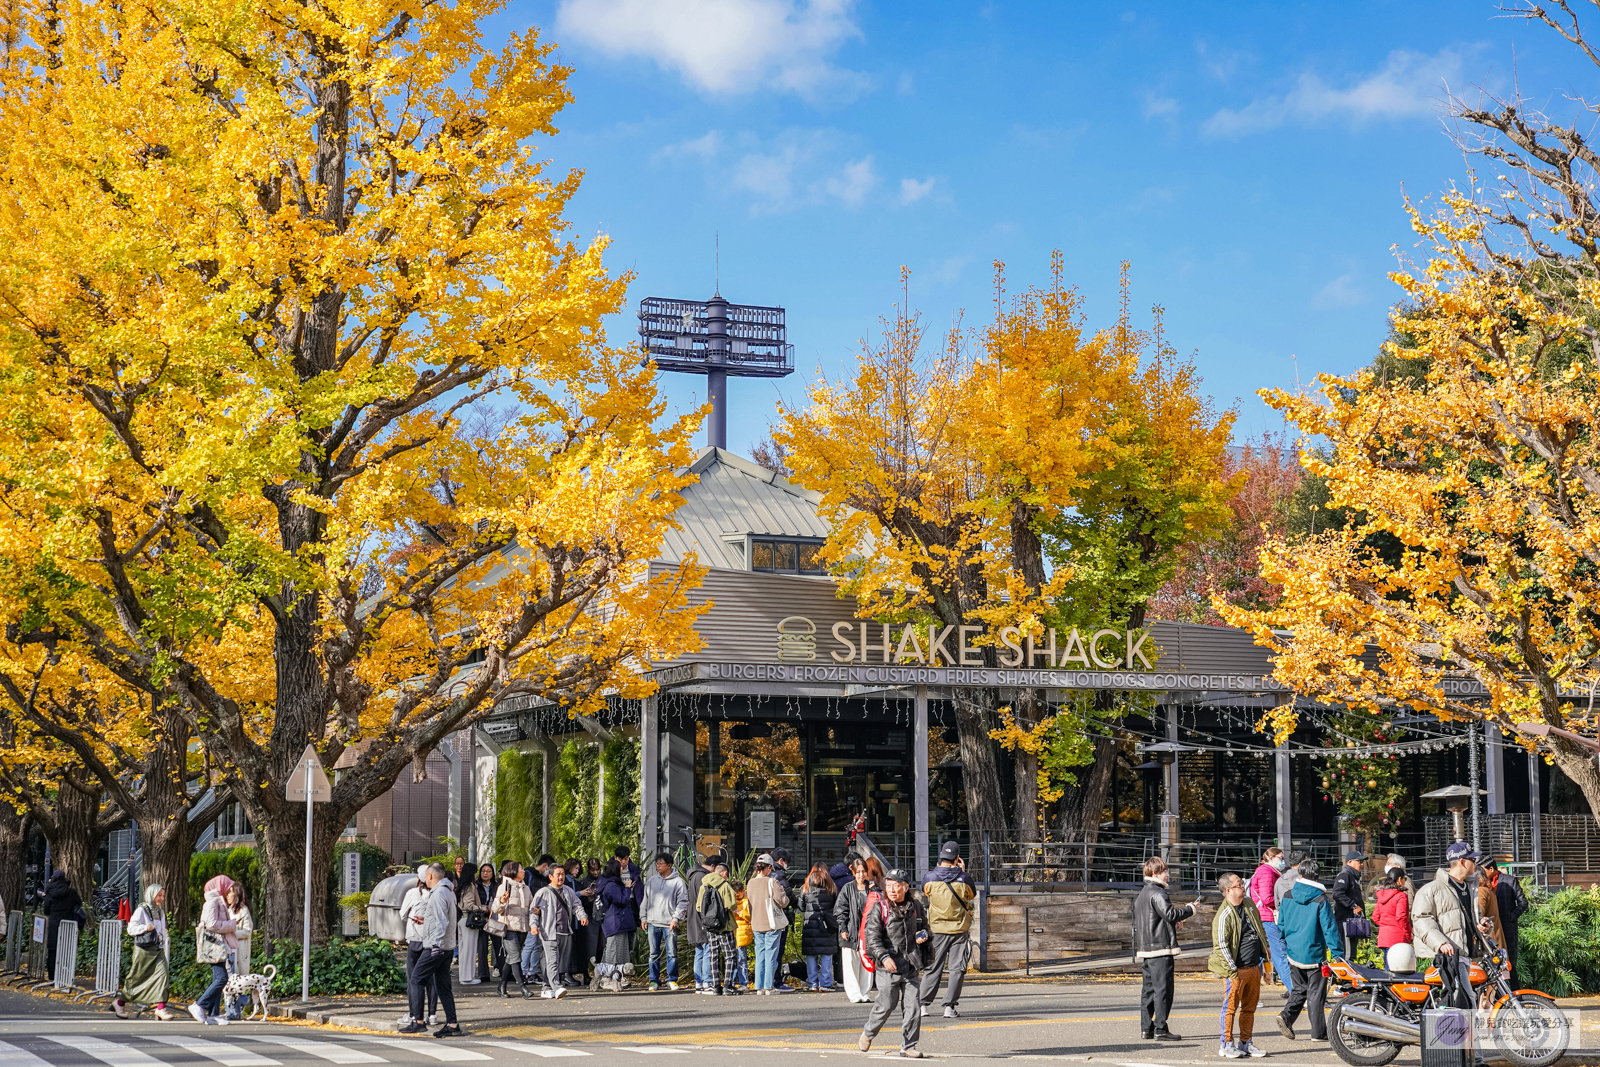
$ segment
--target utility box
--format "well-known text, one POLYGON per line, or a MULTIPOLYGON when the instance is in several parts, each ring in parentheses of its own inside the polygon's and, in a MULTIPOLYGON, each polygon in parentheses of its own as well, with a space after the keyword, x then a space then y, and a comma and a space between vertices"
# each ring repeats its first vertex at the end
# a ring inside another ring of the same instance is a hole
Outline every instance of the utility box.
POLYGON ((414 872, 392 876, 383 880, 373 889, 368 906, 368 928, 372 936, 391 941, 408 941, 409 936, 402 923, 399 912, 406 893, 418 883, 419 879, 414 872))

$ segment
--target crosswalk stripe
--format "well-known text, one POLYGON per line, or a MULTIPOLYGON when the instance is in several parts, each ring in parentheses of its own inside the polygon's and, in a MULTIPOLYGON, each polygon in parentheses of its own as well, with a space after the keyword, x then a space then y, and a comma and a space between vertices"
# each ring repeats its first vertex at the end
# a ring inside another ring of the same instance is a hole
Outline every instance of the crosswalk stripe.
POLYGON ((661 1054, 688 1053, 686 1049, 661 1046, 613 1046, 614 1050, 645 1054, 661 1054))
POLYGON ((488 1055, 455 1045, 432 1041, 426 1042, 396 1038, 359 1037, 352 1040, 381 1044, 408 1049, 445 1062, 459 1062, 492 1059, 488 1055))
POLYGON ((0 1041, 0 1067, 50 1067, 45 1061, 28 1051, 4 1041, 0 1041))
POLYGON ((241 1035, 250 1040, 279 1044, 339 1065, 386 1063, 384 1058, 345 1045, 293 1037, 258 1035, 241 1035))
POLYGON ((46 1040, 81 1051, 113 1067, 169 1067, 161 1061, 137 1049, 93 1037, 44 1035, 46 1040))
POLYGON ((151 1035, 146 1039, 181 1048, 206 1057, 228 1067, 281 1067, 281 1061, 269 1058, 231 1043, 210 1041, 196 1038, 151 1035))
POLYGON ((526 1053, 544 1058, 552 1058, 582 1056, 588 1056, 592 1054, 582 1050, 561 1046, 541 1045, 522 1042, 502 1041, 477 1041, 478 1045, 497 1047, 526 1053))

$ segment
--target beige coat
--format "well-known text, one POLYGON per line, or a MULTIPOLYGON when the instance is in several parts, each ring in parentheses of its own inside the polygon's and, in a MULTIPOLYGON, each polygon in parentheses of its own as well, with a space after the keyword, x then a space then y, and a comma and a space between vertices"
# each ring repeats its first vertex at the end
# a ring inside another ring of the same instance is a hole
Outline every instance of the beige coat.
POLYGON ((768 918, 768 900, 772 899, 781 910, 790 903, 786 889, 770 876, 756 876, 749 881, 746 892, 749 905, 749 912, 751 929, 755 932, 770 932, 773 928, 768 918))
POLYGON ((1476 886, 1470 886, 1469 900, 1474 904, 1473 915, 1464 914, 1455 891, 1451 886, 1448 869, 1441 868, 1436 871, 1434 878, 1417 892, 1411 914, 1415 947, 1418 958, 1435 956, 1447 939, 1458 947, 1466 945, 1468 925, 1476 926, 1479 918, 1475 904, 1477 899, 1476 886))
POLYGON ((530 928, 529 914, 533 901, 532 894, 526 883, 511 881, 502 881, 490 906, 490 914, 504 923, 509 931, 528 932, 530 928))

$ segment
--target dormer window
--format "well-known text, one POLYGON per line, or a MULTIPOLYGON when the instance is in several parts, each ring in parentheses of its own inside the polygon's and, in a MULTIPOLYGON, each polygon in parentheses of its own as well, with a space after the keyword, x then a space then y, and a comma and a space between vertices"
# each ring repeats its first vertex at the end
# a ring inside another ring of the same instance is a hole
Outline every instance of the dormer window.
POLYGON ((819 555, 824 542, 795 539, 754 538, 752 542, 751 568, 756 571, 821 575, 826 573, 819 555))

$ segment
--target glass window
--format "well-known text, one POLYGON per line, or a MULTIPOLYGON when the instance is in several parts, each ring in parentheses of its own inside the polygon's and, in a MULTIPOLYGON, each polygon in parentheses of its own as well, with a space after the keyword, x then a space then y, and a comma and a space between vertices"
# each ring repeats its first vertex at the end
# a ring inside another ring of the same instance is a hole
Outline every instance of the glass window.
POLYGON ((799 569, 802 573, 819 574, 823 572, 823 566, 819 556, 821 546, 810 544, 800 544, 799 549, 799 569))
POLYGON ((752 568, 756 570, 773 570, 775 565, 774 543, 769 541, 754 541, 752 548, 752 568))
POLYGON ((796 544, 789 542, 774 542, 774 549, 776 557, 776 570, 794 572, 797 568, 797 555, 796 544))

